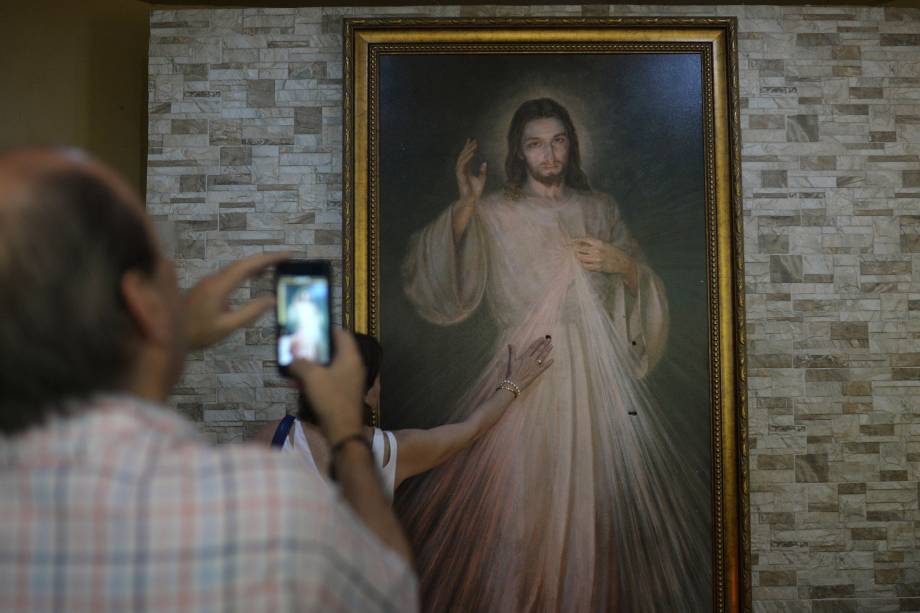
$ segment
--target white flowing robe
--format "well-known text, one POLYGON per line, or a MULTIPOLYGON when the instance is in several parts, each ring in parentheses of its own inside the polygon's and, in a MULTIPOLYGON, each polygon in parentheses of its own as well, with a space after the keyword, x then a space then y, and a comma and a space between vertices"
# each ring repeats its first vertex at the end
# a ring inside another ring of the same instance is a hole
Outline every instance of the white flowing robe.
MULTIPOLYGON (((675 531, 686 529, 674 515, 684 512, 667 499, 667 481, 674 457, 653 413, 653 403, 641 380, 663 354, 668 332, 668 302, 660 279, 644 262, 612 199, 599 194, 571 192, 562 200, 494 195, 481 200, 459 244, 454 242, 450 209, 412 238, 403 269, 405 293, 423 319, 444 326, 466 320, 484 301, 500 332, 494 343, 493 358, 466 397, 460 400, 453 418, 463 417, 494 392, 509 343, 522 350, 536 338, 552 334, 554 364, 514 402, 496 426, 472 446, 416 485, 400 509, 417 551, 425 611, 562 611, 667 610, 637 592, 648 590, 678 592, 686 545, 675 531), (638 291, 627 290, 621 275, 586 271, 576 259, 572 239, 594 237, 623 249, 638 261, 638 291), (675 551, 657 551, 651 540, 676 540, 675 551), (659 561, 661 555, 675 558, 673 565, 659 561)), ((657 598, 658 603, 680 604, 679 595, 657 598)))

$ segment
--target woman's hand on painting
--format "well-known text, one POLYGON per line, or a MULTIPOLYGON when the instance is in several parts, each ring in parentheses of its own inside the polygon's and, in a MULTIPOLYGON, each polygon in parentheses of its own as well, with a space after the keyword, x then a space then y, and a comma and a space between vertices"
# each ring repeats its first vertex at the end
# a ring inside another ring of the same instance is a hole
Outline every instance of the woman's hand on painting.
POLYGON ((528 386, 547 369, 552 365, 553 360, 550 356, 553 350, 552 338, 548 335, 543 338, 538 339, 531 343, 527 349, 521 352, 516 351, 513 346, 508 345, 508 360, 503 378, 510 380, 522 391, 528 386))
POLYGON ((638 276, 638 271, 635 259, 618 247, 595 238, 586 237, 573 240, 576 257, 585 269, 592 272, 602 272, 610 274, 622 274, 627 287, 633 291, 637 288, 638 276))

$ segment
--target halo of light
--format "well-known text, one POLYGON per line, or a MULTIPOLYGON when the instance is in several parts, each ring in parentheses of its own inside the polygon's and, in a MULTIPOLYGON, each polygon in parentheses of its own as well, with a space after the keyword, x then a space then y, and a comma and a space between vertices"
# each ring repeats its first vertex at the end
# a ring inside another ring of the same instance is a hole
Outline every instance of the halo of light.
POLYGON ((502 91, 494 92, 494 112, 482 114, 480 118, 475 124, 475 134, 470 136, 477 139, 479 143, 479 157, 488 163, 489 176, 500 184, 505 182, 504 168, 505 158, 507 154, 507 133, 516 110, 526 101, 538 98, 551 98, 567 109, 577 132, 583 170, 588 173, 590 181, 594 148, 591 132, 588 127, 593 114, 584 100, 573 92, 553 83, 535 80, 532 75, 523 75, 515 82, 508 83, 502 91))

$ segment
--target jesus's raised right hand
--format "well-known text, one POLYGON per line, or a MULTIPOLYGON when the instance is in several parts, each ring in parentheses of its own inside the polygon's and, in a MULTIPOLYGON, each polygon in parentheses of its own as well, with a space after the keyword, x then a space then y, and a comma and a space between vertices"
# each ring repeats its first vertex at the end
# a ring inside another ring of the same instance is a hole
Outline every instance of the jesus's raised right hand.
POLYGON ((485 186, 487 174, 487 165, 484 161, 480 166, 478 174, 474 175, 470 171, 471 162, 477 151, 478 143, 473 139, 467 139, 463 149, 457 159, 455 170, 460 197, 453 209, 452 223, 454 242, 459 243, 472 216, 476 204, 482 196, 485 186))
POLYGON ((478 147, 477 141, 473 139, 467 139, 463 149, 458 156, 455 169, 461 205, 473 206, 482 196, 485 186, 487 174, 487 163, 483 162, 479 167, 478 174, 472 174, 470 166, 478 147))

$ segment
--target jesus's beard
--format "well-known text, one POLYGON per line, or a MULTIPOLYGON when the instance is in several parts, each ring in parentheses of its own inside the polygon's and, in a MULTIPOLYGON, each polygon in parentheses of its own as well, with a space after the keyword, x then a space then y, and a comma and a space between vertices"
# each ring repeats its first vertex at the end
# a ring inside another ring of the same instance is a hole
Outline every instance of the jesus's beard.
POLYGON ((565 173, 564 167, 559 173, 550 175, 528 171, 530 177, 537 182, 548 187, 554 187, 562 185, 564 183, 565 173))

